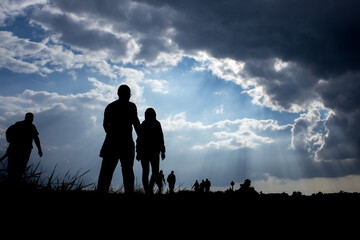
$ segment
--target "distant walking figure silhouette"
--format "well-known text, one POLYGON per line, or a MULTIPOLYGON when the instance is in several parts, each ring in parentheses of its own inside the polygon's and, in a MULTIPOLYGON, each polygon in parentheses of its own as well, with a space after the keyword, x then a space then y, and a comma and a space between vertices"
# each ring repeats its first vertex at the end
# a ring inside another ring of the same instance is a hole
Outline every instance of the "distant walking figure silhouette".
POLYGON ((201 192, 205 192, 205 186, 206 184, 204 180, 202 180, 199 186, 199 191, 201 192))
POLYGON ((210 192, 211 182, 210 183, 209 179, 206 178, 204 187, 205 191, 206 192, 210 192))
POLYGON ((172 172, 168 175, 167 180, 167 181, 169 185, 169 192, 170 194, 174 193, 174 190, 176 181, 176 177, 174 173, 174 171, 170 171, 172 172))
POLYGON ((141 131, 142 135, 138 136, 136 149, 137 151, 137 160, 141 160, 142 170, 143 168, 142 176, 142 180, 145 192, 152 194, 153 192, 154 183, 158 183, 159 178, 160 156, 160 152, 162 160, 166 159, 165 158, 165 151, 164 138, 162 128, 160 122, 156 118, 156 111, 152 108, 148 108, 145 112, 145 120, 141 124, 141 131), (151 165, 152 173, 149 185, 149 173, 150 163, 151 165))
POLYGON ((9 143, 9 146, 5 155, 3 155, 8 157, 8 176, 10 184, 18 185, 20 184, 22 177, 26 170, 27 164, 29 160, 33 146, 33 140, 38 149, 38 153, 41 158, 43 155, 39 137, 38 136, 39 134, 33 122, 34 117, 33 113, 28 112, 30 113, 26 113, 24 121, 19 121, 9 127, 6 131, 6 138, 9 143))
POLYGON ((107 192, 109 188, 113 175, 113 173, 119 160, 121 164, 125 193, 132 193, 134 190, 134 175, 133 168, 135 153, 135 149, 132 133, 133 125, 138 136, 140 135, 140 122, 138 118, 136 105, 129 101, 131 96, 131 89, 126 85, 121 85, 118 89, 118 95, 119 99, 111 103, 105 108, 104 115, 103 126, 106 133, 106 136, 100 152, 100 157, 103 158, 98 181, 98 191, 103 192, 107 192))
POLYGON ((160 170, 157 177, 156 183, 158 187, 158 194, 161 194, 162 192, 163 187, 163 183, 166 184, 164 175, 162 170, 160 170))
POLYGON ((196 180, 191 189, 194 189, 195 192, 199 192, 200 190, 200 185, 198 181, 199 180, 196 180))

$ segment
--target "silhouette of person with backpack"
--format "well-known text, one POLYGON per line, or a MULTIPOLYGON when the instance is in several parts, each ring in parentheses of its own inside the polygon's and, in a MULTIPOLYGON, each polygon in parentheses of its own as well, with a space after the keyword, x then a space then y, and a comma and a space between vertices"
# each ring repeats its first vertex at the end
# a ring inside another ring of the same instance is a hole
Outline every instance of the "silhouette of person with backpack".
POLYGON ((121 85, 118 89, 118 100, 115 101, 107 105, 104 112, 104 116, 103 125, 106 135, 104 142, 100 151, 100 157, 103 158, 98 180, 98 185, 97 190, 100 192, 107 192, 110 186, 114 171, 119 160, 120 160, 122 172, 124 189, 125 189, 125 193, 132 193, 134 190, 134 183, 135 179, 133 169, 135 153, 135 147, 132 135, 132 128, 134 127, 137 135, 140 136, 140 122, 138 118, 136 105, 129 101, 131 96, 131 89, 126 85, 121 85))
POLYGON ((34 142, 37 147, 40 158, 43 155, 38 132, 34 124, 33 125, 34 114, 30 112, 25 114, 25 118, 23 121, 19 121, 9 127, 6 131, 6 138, 9 143, 9 146, 6 153, 3 157, 8 157, 8 178, 9 182, 15 186, 17 186, 20 184, 22 177, 26 170, 27 165, 31 154, 34 142))
POLYGON ((257 196, 258 194, 258 192, 254 189, 255 188, 250 186, 251 184, 251 180, 249 179, 245 179, 243 184, 240 184, 240 188, 236 191, 239 193, 245 196, 249 197, 253 196, 257 196))
POLYGON ((136 155, 137 160, 141 161, 142 169, 142 181, 144 189, 146 194, 152 194, 153 190, 154 184, 160 181, 162 186, 159 174, 160 162, 160 154, 163 161, 165 158, 165 149, 164 138, 162 128, 160 122, 156 118, 156 111, 152 108, 147 108, 145 112, 145 120, 141 124, 141 135, 137 139, 137 147, 136 145, 137 157, 136 155), (150 184, 149 182, 149 178, 150 164, 151 166, 152 174, 150 178, 150 184))
POLYGON ((174 190, 176 181, 176 177, 174 173, 174 171, 170 171, 172 172, 168 175, 167 180, 167 181, 169 185, 169 192, 170 194, 174 193, 174 190))

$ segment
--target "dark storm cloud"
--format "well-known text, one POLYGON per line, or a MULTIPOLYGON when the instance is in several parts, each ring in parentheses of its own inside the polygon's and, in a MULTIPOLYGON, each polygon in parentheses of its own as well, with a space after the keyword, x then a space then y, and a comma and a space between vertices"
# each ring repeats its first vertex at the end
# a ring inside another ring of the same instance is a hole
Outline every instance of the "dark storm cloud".
POLYGON ((360 2, 355 0, 339 1, 335 0, 327 1, 319 1, 307 0, 303 1, 291 0, 266 1, 262 0, 228 1, 188 1, 151 1, 151 3, 157 2, 158 6, 167 5, 175 9, 178 14, 173 20, 173 25, 176 29, 177 34, 175 39, 181 48, 189 50, 200 49, 205 49, 216 57, 229 57, 240 60, 278 57, 286 61, 294 61, 305 66, 320 75, 336 74, 351 70, 357 70, 360 66, 360 47, 358 43, 360 39, 360 2))
POLYGON ((346 73, 341 76, 334 78, 329 78, 326 83, 319 86, 316 90, 321 96, 327 104, 328 107, 335 110, 344 112, 345 113, 350 113, 357 109, 356 108, 360 106, 360 100, 359 96, 360 82, 359 83, 360 75, 360 71, 350 73, 346 73))
MULTIPOLYGON (((216 0, 200 1, 187 0, 179 1, 130 1, 126 0, 120 1, 87 1, 85 5, 80 1, 72 1, 68 0, 60 1, 50 1, 55 6, 65 12, 89 19, 95 19, 101 25, 111 24, 113 29, 119 32, 127 33, 136 38, 141 48, 139 57, 152 59, 161 52, 174 50, 175 45, 168 45, 166 39, 170 38, 181 49, 190 52, 201 50, 207 51, 214 57, 223 58, 227 57, 243 61, 254 59, 265 59, 277 57, 285 61, 292 61, 302 65, 318 76, 327 77, 332 74, 341 74, 344 72, 360 69, 360 15, 358 11, 360 7, 360 2, 355 0, 336 1, 338 0, 320 1, 306 0, 302 1, 290 0, 264 1, 266 0, 224 1, 220 2, 216 0)), ((76 23, 69 24, 69 19, 49 19, 44 15, 35 18, 43 24, 52 27, 54 31, 60 31, 64 42, 71 44, 81 44, 85 47, 93 48, 99 44, 112 46, 116 49, 115 43, 120 41, 113 36, 94 30, 84 31, 85 27, 76 23)))
POLYGON ((45 27, 49 28, 56 33, 61 41, 74 47, 84 48, 90 50, 95 51, 108 48, 108 49, 117 50, 118 54, 123 54, 126 50, 126 39, 118 37, 112 33, 103 31, 99 31, 87 28, 87 22, 77 21, 67 15, 59 13, 53 13, 41 11, 35 11, 32 16, 32 19, 37 22, 39 22, 45 27))
MULTIPOLYGON (((306 109, 312 102, 318 98, 318 93, 312 89, 318 85, 318 80, 309 70, 293 63, 286 64, 288 65, 280 71, 276 71, 273 66, 276 65, 276 59, 267 59, 265 60, 248 60, 245 65, 244 70, 250 76, 256 76, 256 84, 262 87, 263 94, 267 96, 274 107, 273 108, 277 106, 287 111, 300 111, 297 109, 306 109)), ((260 102, 258 103, 262 105, 267 105, 266 103, 260 102)))
POLYGON ((328 159, 349 159, 360 156, 360 130, 359 126, 360 116, 360 100, 359 96, 360 86, 360 72, 355 73, 349 73, 335 79, 329 80, 326 84, 322 84, 317 90, 326 104, 326 106, 334 110, 335 114, 330 117, 326 123, 329 133, 325 138, 326 142, 325 146, 319 153, 321 158, 328 159))
POLYGON ((59 40, 69 45, 89 50, 109 50, 113 56, 112 61, 118 56, 130 54, 136 52, 136 60, 142 60, 150 62, 155 60, 158 55, 164 52, 170 52, 174 51, 174 46, 168 41, 171 36, 169 30, 171 27, 171 14, 174 12, 170 9, 153 7, 146 4, 141 4, 126 0, 122 1, 88 1, 84 5, 82 1, 59 1, 55 0, 51 1, 52 7, 56 8, 61 11, 52 11, 46 8, 40 8, 32 14, 31 19, 37 23, 45 27, 59 36, 59 40), (134 44, 141 47, 134 49, 134 44), (130 40, 135 40, 131 45, 130 40))
POLYGON ((82 1, 64 0, 53 0, 52 2, 63 11, 66 12, 74 13, 80 16, 92 16, 101 22, 113 24, 114 29, 124 32, 129 32, 133 34, 139 33, 155 35, 161 33, 169 26, 171 18, 171 10, 165 7, 161 8, 157 8, 144 4, 138 4, 133 1, 125 0, 109 0, 103 1, 93 0, 87 1, 85 6, 82 1))
MULTIPOLYGON (((346 167, 348 173, 352 173, 360 170, 360 129, 358 124, 360 121, 360 103, 358 95, 360 91, 360 87, 359 83, 360 77, 360 73, 355 71, 352 73, 346 73, 336 76, 336 78, 330 78, 323 82, 322 81, 309 90, 318 95, 325 107, 332 110, 324 123, 326 134, 323 134, 323 145, 316 150, 315 157, 317 160, 338 161, 343 163, 343 166, 352 166, 350 167, 346 167)), ((296 128, 298 123, 295 122, 294 128, 296 128)), ((316 134, 315 130, 312 134, 316 134)))

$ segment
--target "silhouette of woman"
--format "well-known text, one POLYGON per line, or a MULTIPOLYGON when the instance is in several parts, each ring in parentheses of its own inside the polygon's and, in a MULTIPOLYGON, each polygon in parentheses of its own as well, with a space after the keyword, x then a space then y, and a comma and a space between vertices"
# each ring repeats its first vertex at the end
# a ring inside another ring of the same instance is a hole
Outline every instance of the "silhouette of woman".
POLYGON ((143 168, 142 177, 142 182, 144 187, 145 193, 153 194, 153 190, 154 184, 158 182, 159 178, 160 156, 160 152, 162 160, 166 159, 165 158, 165 151, 164 138, 162 128, 160 122, 156 120, 156 111, 152 108, 148 108, 145 112, 145 120, 141 124, 141 135, 137 139, 137 143, 136 148, 137 154, 136 159, 141 160, 142 170, 143 168), (151 164, 152 173, 149 184, 149 172, 150 164, 151 164))

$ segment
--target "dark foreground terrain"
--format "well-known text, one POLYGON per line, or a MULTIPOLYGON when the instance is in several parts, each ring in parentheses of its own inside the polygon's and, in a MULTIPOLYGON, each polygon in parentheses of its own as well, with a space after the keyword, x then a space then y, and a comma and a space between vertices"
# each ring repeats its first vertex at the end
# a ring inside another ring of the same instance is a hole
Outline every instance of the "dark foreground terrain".
POLYGON ((360 193, 350 193, 318 194, 308 196, 292 196, 285 194, 260 194, 256 196, 246 196, 231 192, 213 192, 200 194, 188 191, 177 192, 172 195, 167 194, 147 196, 141 193, 130 195, 119 193, 99 194, 94 191, 63 191, 41 190, 24 190, 22 191, 1 191, 0 200, 1 211, 0 226, 3 236, 13 236, 6 239, 17 239, 21 237, 35 236, 37 238, 89 238, 87 237, 106 239, 113 238, 130 239, 157 238, 168 239, 193 238, 197 237, 206 238, 238 239, 274 237, 287 238, 310 238, 319 237, 323 238, 335 235, 345 239, 349 238, 358 232, 360 205, 360 193))
POLYGON ((179 213, 186 209, 201 213, 212 212, 224 212, 222 213, 261 211, 269 212, 274 211, 284 212, 293 211, 301 214, 306 209, 326 212, 331 210, 334 211, 343 212, 347 209, 356 206, 360 206, 360 193, 349 193, 345 192, 333 193, 321 193, 309 195, 289 195, 285 193, 261 194, 249 196, 235 192, 222 192, 196 193, 192 191, 180 191, 173 194, 162 194, 146 195, 140 192, 129 195, 122 193, 115 193, 101 194, 91 190, 72 191, 50 190, 46 190, 42 189, 38 190, 31 189, 19 190, 0 190, 0 203, 16 209, 45 211, 50 210, 61 214, 69 211, 76 210, 81 212, 82 210, 103 211, 108 210, 129 212, 134 211, 140 211, 149 212, 156 211, 163 213, 172 211, 179 213))

